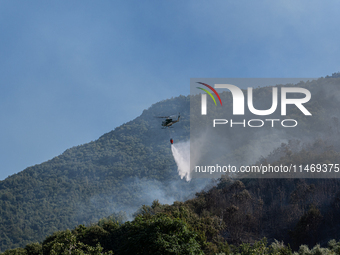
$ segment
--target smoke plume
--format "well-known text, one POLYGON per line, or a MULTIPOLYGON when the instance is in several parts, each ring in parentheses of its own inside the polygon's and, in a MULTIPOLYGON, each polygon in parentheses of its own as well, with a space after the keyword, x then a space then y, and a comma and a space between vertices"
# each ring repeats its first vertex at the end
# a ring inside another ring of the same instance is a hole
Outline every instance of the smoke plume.
POLYGON ((172 153, 178 168, 178 172, 181 178, 181 179, 185 178, 187 182, 191 180, 190 169, 190 141, 185 141, 187 142, 182 142, 171 145, 172 153))

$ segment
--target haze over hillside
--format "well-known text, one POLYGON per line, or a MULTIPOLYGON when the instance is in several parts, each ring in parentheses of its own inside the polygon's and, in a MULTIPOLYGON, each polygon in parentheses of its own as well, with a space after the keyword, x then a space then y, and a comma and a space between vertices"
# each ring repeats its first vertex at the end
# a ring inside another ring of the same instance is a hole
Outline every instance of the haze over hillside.
POLYGON ((11 176, 0 182, 0 240, 1 250, 25 244, 30 241, 36 241, 55 231, 73 227, 79 224, 88 224, 96 221, 115 212, 124 211, 129 215, 139 208, 143 204, 149 204, 156 199, 163 203, 171 203, 176 200, 183 200, 203 187, 199 180, 188 183, 180 178, 177 172, 177 168, 171 153, 169 138, 169 130, 176 142, 189 140, 189 98, 181 96, 174 99, 165 100, 152 106, 139 117, 105 134, 95 141, 68 149, 62 154, 44 163, 30 167, 19 173, 11 176), (153 116, 176 114, 179 112, 184 116, 175 129, 167 130, 161 129, 161 121, 153 116))
MULTIPOLYGON (((6 249, 24 245, 29 242, 40 241, 48 235, 56 231, 75 227, 76 225, 93 223, 106 216, 123 211, 129 216, 143 204, 151 204, 153 200, 158 199, 160 203, 172 203, 176 200, 183 201, 202 189, 210 179, 193 179, 190 183, 180 178, 171 150, 169 140, 170 135, 176 143, 188 141, 190 137, 190 96, 180 96, 175 98, 158 102, 143 112, 141 116, 105 134, 95 141, 68 149, 62 154, 44 163, 30 167, 0 182, 0 240, 1 252, 6 249), (181 113, 182 119, 171 129, 161 129, 160 120, 154 117, 174 114, 181 113)), ((256 144, 251 132, 247 129, 238 133, 232 132, 229 138, 230 154, 225 156, 235 164, 248 160, 247 163, 254 163, 261 157, 271 156, 273 161, 277 160, 278 152, 270 154, 270 152, 280 147, 282 141, 287 142, 292 139, 300 139, 302 145, 321 138, 338 150, 339 116, 338 107, 340 93, 339 78, 335 75, 331 78, 321 78, 316 81, 300 84, 299 86, 306 87, 319 96, 307 104, 313 113, 313 119, 302 119, 300 123, 302 129, 298 132, 288 131, 275 134, 281 140, 273 140, 273 132, 262 132, 261 141, 265 141, 270 149, 266 151, 257 150, 262 146, 256 144)), ((271 90, 267 88, 257 88, 254 92, 264 101, 271 100, 271 90)), ((231 96, 225 92, 222 96, 226 98, 231 96)), ((297 154, 302 146, 296 149, 297 154)), ((273 189, 277 188, 269 185, 273 189)))

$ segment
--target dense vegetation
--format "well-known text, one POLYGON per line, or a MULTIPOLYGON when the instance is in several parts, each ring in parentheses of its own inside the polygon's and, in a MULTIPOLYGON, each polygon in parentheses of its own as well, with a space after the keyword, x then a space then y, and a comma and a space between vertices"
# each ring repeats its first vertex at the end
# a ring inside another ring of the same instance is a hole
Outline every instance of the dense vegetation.
MULTIPOLYGON (((44 239, 42 243, 32 243, 23 248, 19 248, 7 251, 3 254, 144 254, 234 254, 292 254, 295 249, 295 254, 340 254, 340 243, 330 238, 331 234, 339 237, 340 232, 338 226, 330 226, 335 223, 323 216, 333 218, 340 212, 332 212, 325 207, 310 202, 321 196, 320 191, 315 191, 313 185, 301 180, 289 182, 282 180, 275 183, 266 182, 261 185, 254 185, 253 180, 233 181, 227 178, 221 178, 216 185, 209 190, 197 193, 196 197, 185 202, 176 202, 172 205, 161 204, 156 200, 149 206, 144 205, 136 212, 134 220, 123 223, 119 215, 113 215, 89 226, 80 225, 71 230, 58 231, 44 239), (290 186, 296 188, 290 195, 291 201, 279 208, 268 205, 266 201, 270 199, 271 195, 265 195, 267 187, 271 185, 290 186), (305 207, 308 203, 309 207, 303 212, 293 211, 297 207, 305 207), (275 240, 274 236, 282 237, 287 242, 275 240), (321 248, 316 242, 324 244, 328 248, 321 248), (260 194, 264 196, 264 201, 257 199, 260 194), (257 195, 252 192, 257 189, 261 189, 257 195), (263 235, 272 236, 268 240, 263 235)), ((333 198, 331 204, 339 203, 339 198, 333 198)))
MULTIPOLYGON (((17 246, 24 246, 27 242, 40 241, 46 236, 56 231, 74 227, 80 224, 88 224, 96 221, 115 212, 124 211, 131 213, 138 209, 142 204, 149 204, 157 198, 164 202, 182 200, 189 194, 196 191, 196 182, 189 184, 178 178, 176 165, 171 154, 168 131, 161 129, 160 120, 153 116, 182 112, 184 116, 189 116, 189 99, 183 96, 173 99, 167 100, 156 104, 133 121, 127 123, 104 135, 95 141, 69 149, 62 154, 44 163, 30 167, 19 173, 9 177, 0 182, 0 251, 17 246)), ((189 119, 184 118, 178 124, 178 129, 173 138, 179 140, 187 140, 189 135, 188 126, 189 119)))
MULTIPOLYGON (((154 253, 171 254, 176 251, 156 249, 183 249, 179 254, 212 254, 220 252, 229 253, 259 247, 268 253, 272 252, 273 246, 265 243, 264 238, 289 254, 291 248, 282 246, 274 240, 283 241, 296 251, 302 243, 311 247, 319 243, 325 246, 330 239, 339 239, 340 213, 340 184, 337 179, 246 179, 235 181, 225 177, 213 186, 197 193, 193 199, 186 199, 203 187, 206 181, 194 179, 189 183, 179 179, 169 145, 169 131, 160 129, 160 121, 153 116, 180 113, 184 117, 170 132, 175 141, 189 140, 189 97, 180 97, 159 102, 143 112, 141 116, 104 135, 95 141, 66 150, 63 154, 42 164, 33 166, 0 182, 0 251, 18 247, 17 252, 36 254, 47 248, 59 254, 66 249, 73 249, 75 254, 107 252, 112 251, 116 254, 138 254, 131 242, 147 239, 143 242, 148 248, 155 247, 154 253), (120 210, 128 213, 120 215, 120 223, 108 220, 92 225, 88 225, 116 212, 115 219, 120 210), (129 215, 143 205, 140 215, 133 220, 129 215), (149 206, 154 199, 161 201, 149 206), (170 207, 174 200, 186 202, 176 202, 170 207), (255 244, 249 247, 246 243, 255 244), (126 219, 132 220, 122 223, 126 219)), ((313 113, 313 118, 306 118, 299 122, 300 130, 280 132, 286 142, 275 141, 272 152, 258 162, 270 162, 274 164, 339 162, 340 151, 338 140, 340 128, 338 107, 339 103, 340 77, 334 76, 297 85, 308 89, 319 98, 308 103, 308 107, 313 113)), ((259 151, 249 130, 245 127, 244 132, 231 135, 229 143, 232 149, 228 159, 235 164, 245 161, 245 154, 250 150, 259 151)), ((253 92, 264 102, 271 98, 271 88, 258 88, 253 92)), ((272 130, 261 134, 261 143, 269 144, 273 139, 272 130)), ((229 93, 222 93, 222 101, 231 104, 229 93)), ((300 113, 292 111, 292 116, 301 119, 300 113)), ((331 247, 339 247, 333 242, 331 247)))

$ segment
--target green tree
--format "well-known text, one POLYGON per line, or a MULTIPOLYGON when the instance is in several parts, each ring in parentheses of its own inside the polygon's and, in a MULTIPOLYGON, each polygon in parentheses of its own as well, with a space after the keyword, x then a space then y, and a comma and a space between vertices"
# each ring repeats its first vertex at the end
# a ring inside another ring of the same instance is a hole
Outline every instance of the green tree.
POLYGON ((196 239, 197 235, 195 232, 190 230, 185 222, 179 219, 175 219, 162 215, 161 215, 148 219, 138 216, 134 221, 126 223, 123 227, 123 233, 125 233, 121 247, 119 249, 119 254, 157 254, 161 255, 180 254, 190 254, 194 255, 203 254, 203 253, 196 239))
POLYGON ((113 254, 112 252, 106 253, 102 253, 103 249, 98 242, 95 247, 83 243, 77 240, 77 236, 69 230, 58 232, 46 239, 43 244, 43 254, 59 255, 63 254, 64 255, 74 254, 75 255, 85 255, 89 254, 93 255, 106 254, 113 254))

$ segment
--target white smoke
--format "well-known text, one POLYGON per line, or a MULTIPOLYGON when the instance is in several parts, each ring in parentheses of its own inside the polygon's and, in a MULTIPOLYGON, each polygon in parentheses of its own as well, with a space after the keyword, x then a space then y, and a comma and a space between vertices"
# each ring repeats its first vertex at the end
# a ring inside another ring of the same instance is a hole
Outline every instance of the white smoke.
POLYGON ((177 165, 178 169, 178 174, 180 175, 181 179, 185 178, 185 180, 189 182, 193 178, 192 173, 193 169, 190 169, 190 165, 192 166, 196 166, 202 156, 202 144, 206 143, 208 137, 206 132, 204 132, 199 135, 193 140, 189 140, 185 142, 174 143, 171 147, 173 156, 177 165))
POLYGON ((198 160, 201 156, 201 147, 202 141, 206 138, 203 135, 196 139, 195 140, 194 144, 190 141, 175 143, 171 146, 172 148, 172 153, 178 168, 178 174, 180 175, 181 179, 185 178, 186 181, 190 181, 192 177, 190 166, 191 165, 195 165, 198 161, 198 160))
POLYGON ((178 168, 178 172, 181 178, 181 179, 185 178, 187 182, 191 180, 190 169, 190 141, 185 141, 187 142, 182 142, 174 144, 172 144, 171 149, 172 149, 172 153, 178 168))

